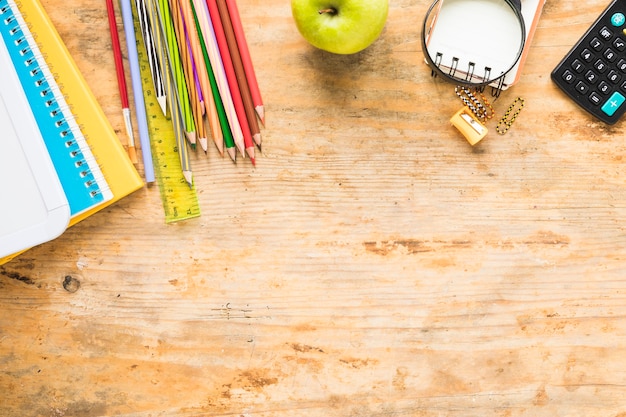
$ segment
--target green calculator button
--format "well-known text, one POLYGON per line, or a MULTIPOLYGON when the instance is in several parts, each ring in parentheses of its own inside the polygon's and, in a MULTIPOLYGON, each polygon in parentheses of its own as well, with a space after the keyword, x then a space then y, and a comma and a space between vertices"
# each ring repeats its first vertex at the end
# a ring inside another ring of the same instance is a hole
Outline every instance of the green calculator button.
POLYGON ((611 116, 622 106, 626 99, 622 94, 618 92, 614 92, 612 96, 608 99, 602 107, 602 111, 609 116, 611 116))
POLYGON ((612 15, 611 20, 611 24, 615 27, 619 27, 625 24, 626 22, 626 18, 624 14, 620 12, 617 12, 612 15))

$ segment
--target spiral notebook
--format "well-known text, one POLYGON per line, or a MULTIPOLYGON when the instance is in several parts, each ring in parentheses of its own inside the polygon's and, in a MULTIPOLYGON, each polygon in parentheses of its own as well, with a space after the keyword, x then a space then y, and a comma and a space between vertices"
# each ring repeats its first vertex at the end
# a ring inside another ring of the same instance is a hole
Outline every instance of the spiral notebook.
POLYGON ((5 42, 0 42, 0 124, 2 131, 0 142, 0 189, 3 193, 3 202, 0 207, 0 256, 8 255, 19 249, 23 249, 45 242, 58 236, 65 230, 70 218, 70 209, 61 184, 58 178, 27 100, 21 89, 20 81, 15 71, 7 71, 13 67, 5 42))
MULTIPOLYGON (((143 186, 143 182, 133 165, 98 103, 42 6, 38 0, 0 0, 0 33, 12 65, 0 65, 0 76, 11 74, 18 77, 22 96, 27 99, 34 126, 40 133, 70 208, 71 214, 69 226, 73 225, 143 186)), ((16 247, 15 252, 10 256, 0 259, 1 265, 25 249, 16 247)), ((5 144, 0 140, 0 153, 5 151, 5 144)), ((0 222, 7 223, 12 220, 0 216, 0 222)), ((6 102, 13 99, 5 97, 5 90, 1 92, 6 102)), ((3 200, 10 201, 12 196, 3 196, 3 200)))
POLYGON ((519 24, 511 13, 496 13, 498 8, 509 8, 504 1, 484 0, 471 2, 456 0, 440 0, 439 8, 435 19, 428 32, 426 41, 429 49, 436 57, 434 63, 447 72, 455 71, 457 77, 471 78, 475 83, 483 79, 495 79, 499 74, 503 75, 490 85, 496 89, 505 90, 518 82, 544 5, 545 0, 521 0, 521 12, 525 29, 525 42, 521 55, 515 64, 511 67, 516 54, 519 50, 519 41, 515 39, 515 31, 510 29, 519 27, 519 24), (484 22, 468 21, 466 7, 472 7, 472 16, 482 10, 484 22), (471 41, 476 38, 490 38, 488 44, 471 41), (501 18, 494 18, 496 14, 501 18), (464 22, 460 26, 457 22, 464 22))

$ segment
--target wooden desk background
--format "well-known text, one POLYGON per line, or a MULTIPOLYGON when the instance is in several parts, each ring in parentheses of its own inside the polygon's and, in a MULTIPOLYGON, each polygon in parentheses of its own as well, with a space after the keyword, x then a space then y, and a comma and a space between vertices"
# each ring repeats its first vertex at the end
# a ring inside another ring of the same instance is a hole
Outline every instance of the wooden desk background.
MULTIPOLYGON (((517 95, 526 99, 526 107, 507 136, 492 134, 473 150, 447 122, 459 105, 451 86, 434 82, 422 61, 419 29, 428 1, 392 0, 387 26, 379 42, 355 56, 333 56, 313 49, 297 33, 287 0, 240 0, 239 4, 267 108, 264 148, 256 167, 219 158, 214 149, 193 164, 203 217, 165 226, 158 188, 149 186, 67 231, 61 238, 31 250, 0 269, 0 415, 7 416, 358 416, 626 416, 626 173, 623 123, 608 127, 582 113, 551 84, 549 72, 606 5, 607 1, 548 0, 520 83, 495 102, 499 116, 517 95), (80 287, 63 289, 66 275, 78 280, 80 287)), ((45 0, 46 7, 118 133, 125 142, 104 2, 94 0, 45 0)))

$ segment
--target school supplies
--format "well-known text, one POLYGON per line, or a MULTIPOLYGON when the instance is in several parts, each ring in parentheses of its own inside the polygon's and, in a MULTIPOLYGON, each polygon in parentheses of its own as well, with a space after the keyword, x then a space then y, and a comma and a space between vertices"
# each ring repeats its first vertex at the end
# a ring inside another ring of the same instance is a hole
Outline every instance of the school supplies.
POLYGON ((422 38, 425 59, 434 74, 458 84, 479 86, 490 85, 494 88, 494 96, 518 82, 545 0, 524 0, 520 1, 508 0, 435 0, 425 17, 422 38))
POLYGON ((121 49, 117 27, 113 0, 106 0, 109 25, 114 58, 120 96, 122 107, 122 111, 126 129, 129 140, 128 149, 129 157, 133 163, 137 163, 137 158, 129 105, 128 92, 125 78, 125 74, 121 49))
POLYGON ((554 69, 551 74, 551 79, 567 96, 588 113, 607 124, 615 124, 626 111, 626 84, 623 77, 626 72, 626 59, 623 54, 626 49, 626 2, 622 0, 614 0, 605 9, 554 69))
MULTIPOLYGON (((187 144, 184 135, 181 116, 176 97, 176 93, 166 59, 159 59, 159 73, 166 75, 163 79, 163 86, 170 109, 170 120, 161 112, 158 97, 154 92, 156 88, 151 82, 149 55, 145 47, 138 42, 137 48, 145 97, 146 111, 154 162, 155 174, 160 191, 166 223, 174 222, 200 216, 200 210, 196 192, 193 183, 187 144)), ((150 27, 154 32, 150 34, 153 40, 154 50, 159 56, 164 56, 165 52, 160 52, 165 43, 156 12, 156 4, 154 0, 146 0, 145 4, 146 14, 150 27)), ((134 29, 138 30, 137 20, 134 29)))
MULTIPOLYGON (((90 89, 39 1, 33 0, 20 2, 18 7, 13 0, 0 0, 0 9, 4 13, 0 19, 0 28, 7 19, 18 23, 17 30, 29 35, 17 44, 40 52, 31 63, 50 70, 44 82, 58 86, 58 95, 44 94, 52 101, 62 104, 60 113, 48 110, 57 117, 64 139, 68 137, 75 139, 69 144, 69 139, 62 142, 63 146, 72 146, 58 155, 47 148, 50 157, 71 209, 70 226, 90 216, 142 187, 143 183, 90 89), (62 174, 73 171, 74 175, 62 174)), ((46 145, 60 137, 39 128, 46 145)), ((11 255, 0 260, 0 264, 5 263, 21 252, 22 248, 11 255)), ((48 115, 34 118, 38 121, 46 120, 48 115)), ((47 101, 37 108, 47 109, 47 101)), ((3 204, 12 203, 10 195, 3 204)), ((15 70, 19 74, 29 70, 15 70)), ((2 66, 0 72, 9 71, 2 66)), ((3 216, 0 221, 9 221, 3 216)), ((30 100, 31 109, 35 108, 30 100)))
POLYGON ((138 61, 132 10, 130 0, 120 0, 127 49, 131 78, 131 82, 134 98, 139 137, 142 148, 142 156, 144 167, 144 175, 147 182, 150 183, 155 181, 154 171, 150 146, 149 134, 147 124, 142 86, 139 66, 138 61))
MULTIPOLYGON (((20 80, 11 60, 7 46, 14 47, 12 42, 0 41, 0 124, 3 130, 0 146, 0 187, 3 193, 3 204, 0 204, 0 258, 55 238, 65 230, 70 218, 70 208, 38 127, 27 98, 22 89, 20 80)), ((12 19, 11 11, 6 4, 0 7, 0 24, 3 35, 7 35, 7 19, 12 19)), ((46 129, 56 130, 54 119, 50 120, 46 129)), ((31 70, 37 67, 34 63, 31 70)))

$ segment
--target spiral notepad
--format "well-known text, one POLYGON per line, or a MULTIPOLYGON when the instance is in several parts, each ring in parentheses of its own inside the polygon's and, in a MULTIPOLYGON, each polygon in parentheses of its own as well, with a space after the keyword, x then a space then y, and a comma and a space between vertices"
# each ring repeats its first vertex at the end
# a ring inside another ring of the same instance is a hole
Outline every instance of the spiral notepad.
POLYGON ((427 47, 432 53, 433 64, 446 73, 472 83, 481 83, 488 80, 494 80, 490 85, 499 91, 506 89, 519 81, 522 67, 526 59, 529 49, 545 0, 520 0, 524 34, 519 33, 520 24, 505 1, 493 0, 468 1, 458 0, 440 0, 432 23, 425 35, 427 47), (523 36, 523 50, 519 52, 520 36, 523 36), (468 15, 481 18, 468 19, 468 15))
POLYGON ((113 195, 60 89, 19 10, 14 0, 0 0, 0 34, 9 53, 13 68, 0 68, 0 77, 3 71, 14 71, 17 75, 23 91, 54 166, 69 204, 72 216, 86 211, 111 199, 113 195))

